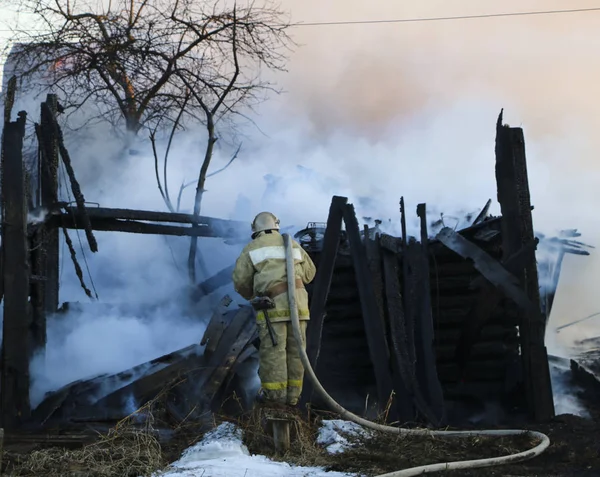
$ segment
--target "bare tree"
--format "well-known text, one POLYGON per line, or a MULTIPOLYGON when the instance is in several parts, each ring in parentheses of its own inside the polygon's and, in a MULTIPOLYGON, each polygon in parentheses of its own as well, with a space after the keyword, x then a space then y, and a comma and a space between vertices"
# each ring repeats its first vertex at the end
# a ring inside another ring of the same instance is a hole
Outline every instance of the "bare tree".
POLYGON ((284 69, 287 48, 290 44, 287 30, 289 26, 278 9, 268 3, 258 6, 253 3, 241 8, 221 0, 107 0, 98 2, 94 0, 4 0, 4 3, 16 3, 21 11, 32 14, 37 23, 24 29, 15 27, 13 39, 16 44, 10 55, 10 63, 21 83, 21 92, 32 84, 58 93, 66 113, 81 110, 85 105, 88 118, 107 120, 122 130, 136 134, 144 127, 153 129, 177 122, 181 127, 187 120, 206 121, 205 112, 197 98, 210 105, 213 95, 223 93, 236 62, 246 71, 239 73, 227 93, 228 101, 222 106, 231 113, 236 106, 250 106, 270 84, 260 80, 256 72, 261 67, 278 70, 284 69), (184 85, 182 75, 193 76, 193 96, 197 100, 189 101, 191 92, 184 85))
MULTIPOLYGON (((137 134, 145 127, 149 130, 155 158, 155 169, 159 190, 169 210, 178 211, 183 189, 191 184, 182 185, 175 207, 169 193, 167 175, 169 150, 176 130, 191 122, 200 122, 206 127, 206 145, 197 179, 192 213, 198 218, 215 144, 218 140, 217 125, 242 115, 276 89, 264 79, 263 70, 284 70, 291 41, 287 33, 289 25, 276 5, 251 3, 243 7, 217 0, 211 3, 201 0, 107 0, 101 5, 92 0, 77 2, 70 0, 15 0, 22 10, 35 14, 39 24, 32 29, 14 31, 19 45, 12 53, 12 66, 23 84, 41 76, 47 89, 61 92, 61 103, 67 113, 80 110, 85 106, 96 111, 90 117, 105 120, 130 133, 137 134), (158 130, 170 130, 161 179, 155 138, 158 130)), ((189 280, 196 282, 197 237, 191 239, 188 263, 189 280)), ((237 157, 238 149, 225 168, 237 157)))

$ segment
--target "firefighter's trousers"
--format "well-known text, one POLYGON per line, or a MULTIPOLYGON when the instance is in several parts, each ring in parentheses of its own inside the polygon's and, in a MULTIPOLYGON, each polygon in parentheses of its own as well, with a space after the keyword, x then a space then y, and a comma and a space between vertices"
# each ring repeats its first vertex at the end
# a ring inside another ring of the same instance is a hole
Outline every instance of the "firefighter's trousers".
MULTIPOLYGON (((266 323, 258 320, 257 324, 259 331, 260 342, 259 359, 259 374, 264 398, 268 401, 284 404, 293 405, 297 404, 302 390, 304 370, 300 357, 298 346, 294 337, 291 321, 273 322, 272 326, 277 340, 277 346, 273 345, 266 323)), ((307 320, 302 320, 300 324, 300 328, 305 350, 306 348, 306 338, 307 320)))

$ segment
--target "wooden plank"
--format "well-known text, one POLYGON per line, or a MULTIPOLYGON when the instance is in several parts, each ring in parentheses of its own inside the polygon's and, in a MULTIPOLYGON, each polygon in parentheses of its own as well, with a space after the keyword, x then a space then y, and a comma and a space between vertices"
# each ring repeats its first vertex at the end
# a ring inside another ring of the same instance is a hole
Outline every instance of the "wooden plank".
POLYGON ((225 331, 215 351, 210 358, 206 360, 203 367, 191 370, 185 374, 186 381, 177 386, 171 393, 178 402, 176 409, 176 415, 189 416, 193 419, 201 417, 204 412, 209 411, 214 397, 222 387, 233 365, 248 343, 254 338, 256 329, 255 320, 255 311, 249 306, 245 306, 234 312, 234 317, 225 331))
POLYGON ((0 398, 2 427, 8 431, 16 429, 30 414, 29 385, 30 333, 29 274, 27 232, 27 213, 25 199, 24 168, 22 150, 25 131, 26 112, 19 112, 17 121, 6 123, 4 127, 2 146, 2 178, 3 212, 2 234, 5 296, 4 303, 2 352, 1 396, 0 398))
POLYGON ((415 411, 413 403, 414 395, 414 366, 408 361, 407 344, 409 339, 406 334, 406 330, 400 288, 398 265, 396 254, 384 249, 380 252, 382 256, 385 293, 385 299, 390 332, 391 356, 394 386, 396 393, 396 402, 398 417, 401 423, 413 422, 415 416, 415 411))
MULTIPOLYGON (((342 209, 347 203, 347 197, 333 196, 330 206, 320 259, 317 264, 317 269, 315 277, 311 285, 310 314, 310 320, 306 335, 307 345, 306 352, 312 367, 316 373, 321 344, 321 339, 325 317, 327 302, 330 290, 340 242, 342 222, 342 209)), ((300 399, 301 407, 312 400, 313 388, 310 382, 306 380, 303 386, 303 392, 300 399)))
MULTIPOLYGON (((242 235, 246 236, 249 232, 249 225, 245 222, 201 216, 196 218, 191 214, 164 212, 130 209, 113 208, 91 207, 86 207, 86 211, 90 218, 158 222, 171 223, 192 224, 197 223, 199 228, 209 228, 216 237, 238 237, 242 235)), ((65 211, 68 215, 78 214, 77 207, 64 207, 65 211)))
POLYGON ((446 425, 446 413, 443 393, 437 373, 434 346, 434 339, 433 320, 431 302, 431 293, 429 277, 429 262, 426 208, 425 204, 418 204, 417 213, 420 219, 421 231, 421 245, 414 244, 417 248, 416 253, 420 253, 413 274, 417 284, 417 300, 419 313, 415 326, 416 360, 417 364, 417 376, 420 382, 423 393, 437 419, 434 424, 438 426, 446 425))
MULTIPOLYGON (((96 231, 104 231, 121 232, 143 234, 195 237, 217 237, 224 238, 229 237, 226 235, 220 235, 214 230, 207 226, 191 226, 187 227, 148 223, 130 220, 123 220, 103 218, 98 218, 91 216, 90 221, 92 225, 92 229, 96 231)), ((53 217, 50 221, 50 225, 54 227, 64 227, 70 229, 83 229, 84 227, 80 217, 76 215, 62 214, 53 217)))
POLYGON ((416 287, 415 280, 410 279, 411 271, 407 254, 409 238, 407 237, 406 220, 406 214, 403 197, 400 197, 401 230, 402 232, 401 247, 403 256, 402 265, 402 271, 403 283, 402 281, 404 303, 403 304, 406 333, 409 338, 407 345, 408 360, 411 364, 416 362, 416 354, 414 336, 415 338, 415 323, 417 318, 416 287))
POLYGON ((44 235, 47 231, 42 228, 37 230, 30 238, 29 241, 31 272, 30 279, 30 290, 32 314, 32 345, 30 350, 31 356, 45 353, 45 348, 47 340, 46 319, 45 281, 45 263, 46 255, 45 250, 44 235), (43 279, 35 279, 38 277, 43 279))
POLYGON ((245 314, 237 319, 244 322, 244 325, 233 342, 222 340, 212 359, 210 360, 205 372, 202 373, 202 377, 198 377, 196 384, 201 399, 208 407, 213 401, 215 396, 224 384, 235 363, 247 346, 255 337, 256 328, 254 314, 248 310, 245 314))
MULTIPOLYGON (((40 189, 41 207, 46 210, 51 210, 58 200, 58 166, 59 162, 58 143, 53 117, 57 111, 57 97, 53 94, 48 94, 46 100, 46 104, 41 106, 40 135, 41 140, 40 149, 40 163, 39 167, 40 179, 40 189)), ((54 314, 59 307, 59 232, 58 227, 44 227, 43 232, 43 241, 41 275, 46 277, 46 283, 40 289, 45 303, 44 310, 46 314, 54 314)), ((40 327, 45 328, 45 324, 40 322, 40 327)), ((38 315, 37 320, 46 319, 38 315)))
MULTIPOLYGON (((70 417, 71 411, 79 412, 83 417, 91 415, 90 407, 95 400, 103 397, 106 393, 103 389, 114 385, 114 393, 130 385, 136 378, 146 376, 164 385, 168 382, 160 380, 170 373, 175 375, 183 368, 185 360, 201 354, 201 347, 195 344, 165 355, 127 370, 111 375, 106 374, 87 380, 81 380, 70 384, 54 392, 48 394, 33 412, 31 417, 34 422, 43 423, 56 417, 70 417), (161 375, 154 374, 168 369, 161 375)), ((122 416, 122 406, 118 405, 118 409, 122 416)))
POLYGON ((385 331, 381 321, 378 317, 378 310, 373 285, 370 279, 365 250, 361 238, 353 204, 348 204, 343 207, 343 216, 350 247, 350 252, 353 259, 365 330, 369 346, 369 352, 374 369, 377 386, 378 409, 383 410, 393 391, 392 379, 390 369, 390 359, 385 331))
POLYGON ((225 331, 230 324, 235 315, 234 313, 225 313, 226 308, 233 302, 227 294, 221 301, 212 316, 201 340, 200 344, 205 346, 204 354, 207 359, 210 359, 217 347, 225 331))
POLYGON ((307 330, 307 353, 312 367, 316 369, 320 347, 320 343, 325 313, 325 308, 331 285, 340 239, 342 220, 342 209, 347 203, 347 198, 334 196, 330 206, 328 219, 323 241, 323 247, 315 278, 313 282, 313 291, 311 296, 310 313, 310 325, 307 330))
MULTIPOLYGON (((384 331, 388 335, 387 331, 388 327, 386 323, 386 307, 385 303, 389 290, 384 284, 384 280, 382 264, 382 253, 378 235, 373 239, 369 238, 369 234, 368 225, 364 226, 364 241, 367 261, 371 276, 378 315, 373 317, 381 322, 381 326, 384 331), (384 292, 386 296, 384 299, 384 292)), ((393 348, 393 343, 389 350, 390 354, 390 363, 392 375, 392 382, 394 387, 395 395, 392 406, 389 411, 388 418, 391 422, 397 422, 399 418, 404 422, 408 422, 414 417, 412 413, 404 412, 404 416, 400 417, 400 413, 410 408, 410 399, 400 373, 399 364, 394 358, 393 348), (408 398, 409 408, 405 407, 408 398)), ((389 322, 392 318, 388 315, 389 322)), ((390 335, 390 341, 394 340, 390 335)))
MULTIPOLYGON (((501 207, 502 223, 503 253, 509 256, 534 238, 531 201, 528 180, 524 137, 522 128, 513 128, 502 125, 503 111, 501 111, 496 124, 496 175, 498 198, 501 207)), ((546 421, 555 415, 548 363, 542 359, 546 354, 544 343, 546 321, 540 309, 539 285, 535 254, 531 253, 527 264, 517 275, 530 301, 537 306, 535 310, 521 312, 519 331, 520 329, 523 372, 527 399, 531 416, 538 421, 546 421)))

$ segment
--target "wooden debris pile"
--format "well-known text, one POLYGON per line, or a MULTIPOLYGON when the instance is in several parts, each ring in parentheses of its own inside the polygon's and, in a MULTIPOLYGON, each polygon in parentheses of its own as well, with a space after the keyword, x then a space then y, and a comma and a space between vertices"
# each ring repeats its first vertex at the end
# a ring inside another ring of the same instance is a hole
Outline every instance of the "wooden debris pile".
POLYGON ((220 407, 220 399, 234 380, 238 367, 255 356, 257 349, 255 345, 257 334, 254 311, 250 306, 228 309, 232 299, 225 297, 211 319, 201 340, 195 344, 117 374, 100 376, 87 380, 80 380, 48 394, 42 402, 32 411, 30 419, 25 425, 32 428, 39 426, 50 427, 57 425, 74 426, 78 423, 103 424, 119 421, 158 396, 162 397, 166 415, 174 425, 188 419, 199 419, 220 407))

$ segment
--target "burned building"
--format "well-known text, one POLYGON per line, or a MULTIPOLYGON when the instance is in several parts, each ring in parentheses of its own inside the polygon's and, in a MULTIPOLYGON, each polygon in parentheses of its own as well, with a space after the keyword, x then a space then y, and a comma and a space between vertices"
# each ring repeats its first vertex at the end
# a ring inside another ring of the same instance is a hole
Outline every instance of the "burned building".
MULTIPOLYGON (((498 401, 510 415, 526 414, 537 421, 552 418, 554 409, 544 334, 563 255, 569 253, 588 254, 572 230, 557 238, 536 238, 533 227, 522 129, 503 126, 501 114, 496 125, 496 175, 501 217, 488 216, 489 202, 467 228, 457 231, 439 224, 428 223, 425 203, 415 211, 420 219, 420 237, 409 237, 406 231, 407 212, 401 202, 402 237, 389 236, 377 228, 360 227, 352 205, 343 197, 333 197, 327 223, 313 223, 295 236, 317 264, 317 275, 309 290, 311 321, 308 328, 307 352, 321 382, 342 405, 359 414, 383 416, 387 421, 438 426, 460 421, 490 401, 498 401), (548 262, 536 263, 536 248, 547 243, 554 247, 548 262), (551 285, 540 290, 540 272, 551 285)), ((50 98, 42 106, 42 118, 39 126, 41 185, 31 201, 31 182, 23 170, 22 144, 25 116, 5 124, 3 158, 2 292, 4 299, 4 335, 1 383, 2 425, 9 430, 114 422, 124 417, 129 399, 140 407, 161 397, 166 417, 176 422, 220 409, 232 392, 243 392, 248 373, 244 366, 256 359, 257 343, 252 307, 232 307, 226 296, 212 316, 205 333, 196 344, 119 374, 75 382, 49 394, 34 410, 29 403, 29 360, 32 352, 44 349, 46 320, 58 313, 58 230, 83 229, 91 251, 97 250, 94 231, 101 231, 223 238, 235 238, 248 224, 183 214, 86 206, 55 118, 55 99, 50 98), (55 170, 60 159, 65 165, 76 205, 57 202, 55 170), (43 210, 49 211, 35 225, 27 222, 25 213, 43 210)), ((191 299, 198 300, 231 281, 231 266, 199 285, 191 299)), ((303 393, 304 403, 317 407, 323 404, 306 380, 303 393)))

